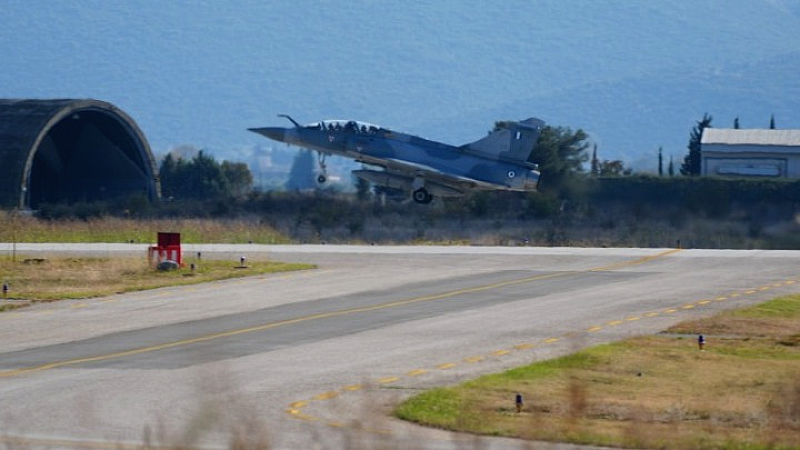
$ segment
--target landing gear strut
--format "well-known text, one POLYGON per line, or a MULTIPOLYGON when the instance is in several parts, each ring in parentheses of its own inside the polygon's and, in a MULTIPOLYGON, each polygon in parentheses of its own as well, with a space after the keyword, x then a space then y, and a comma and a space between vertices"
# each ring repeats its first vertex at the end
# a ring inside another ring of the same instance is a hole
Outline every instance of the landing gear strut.
POLYGON ((415 202, 422 204, 428 204, 432 201, 433 197, 425 188, 420 188, 412 192, 412 197, 415 202))
POLYGON ((318 156, 318 162, 321 172, 317 178, 317 182, 321 184, 325 183, 327 180, 327 169, 325 159, 327 155, 319 151, 318 156))

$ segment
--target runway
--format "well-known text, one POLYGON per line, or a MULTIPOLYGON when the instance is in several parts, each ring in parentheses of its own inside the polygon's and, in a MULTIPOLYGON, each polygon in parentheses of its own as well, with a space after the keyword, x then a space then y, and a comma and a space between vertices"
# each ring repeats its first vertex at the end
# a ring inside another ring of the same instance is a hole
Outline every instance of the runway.
MULTIPOLYGON (((213 448, 227 448, 233 436, 270 443, 269 448, 367 448, 379 441, 384 448, 458 448, 475 443, 461 436, 412 426, 390 418, 392 404, 427 387, 444 385, 561 354, 592 344, 658 331, 680 321, 798 291, 800 253, 787 251, 730 251, 647 249, 590 249, 544 248, 208 245, 185 247, 186 252, 202 251, 203 256, 236 259, 241 256, 317 263, 315 270, 132 293, 103 298, 51 303, 0 315, 0 443, 51 448, 123 448, 147 442, 162 446, 191 445, 213 448)), ((35 254, 88 252, 114 254, 138 254, 139 245, 85 246, 20 244, 18 251, 35 254)), ((488 439, 480 448, 519 448, 514 440, 488 439)))

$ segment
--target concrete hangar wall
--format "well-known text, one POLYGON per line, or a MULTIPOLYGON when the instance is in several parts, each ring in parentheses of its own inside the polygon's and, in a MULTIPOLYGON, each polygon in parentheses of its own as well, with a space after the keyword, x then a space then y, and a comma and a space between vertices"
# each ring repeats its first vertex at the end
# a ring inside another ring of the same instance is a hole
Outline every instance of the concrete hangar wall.
POLYGON ((142 195, 153 201, 160 197, 160 187, 156 163, 148 143, 140 129, 128 115, 110 103, 88 99, 31 100, 27 99, 0 99, 0 207, 10 208, 33 209, 43 203, 105 200, 134 195, 142 195))
POLYGON ((701 140, 701 170, 703 175, 768 177, 800 179, 800 130, 754 129, 724 129, 704 128, 701 140))

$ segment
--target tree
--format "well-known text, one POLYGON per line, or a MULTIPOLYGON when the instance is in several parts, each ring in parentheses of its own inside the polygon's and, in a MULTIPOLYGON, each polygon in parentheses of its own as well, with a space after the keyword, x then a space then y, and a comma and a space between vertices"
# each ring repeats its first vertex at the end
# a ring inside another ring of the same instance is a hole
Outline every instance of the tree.
POLYGON ((687 176, 699 176, 701 172, 701 141, 703 129, 711 127, 712 117, 706 113, 704 113, 703 119, 698 122, 691 132, 688 147, 689 152, 685 157, 680 169, 680 174, 687 176))
POLYGON ((740 129, 739 117, 737 116, 734 120, 734 121, 733 125, 734 129, 740 129))
POLYGON ((251 191, 253 187, 253 177, 246 163, 241 162, 237 163, 227 161, 223 161, 220 167, 222 174, 226 180, 229 190, 229 195, 236 197, 240 197, 245 195, 251 191))
POLYGON ((311 152, 306 150, 302 150, 296 155, 289 173, 289 177, 285 185, 286 190, 301 190, 314 189, 316 186, 315 181, 313 156, 311 152))
POLYGON ((252 189, 252 176, 246 163, 233 163, 225 161, 220 165, 213 157, 201 150, 190 160, 168 154, 162 161, 159 171, 163 197, 168 198, 172 197, 182 199, 204 199, 244 195, 252 189))
POLYGON ((591 161, 591 175, 596 176, 600 174, 600 170, 599 161, 597 157, 597 145, 595 144, 593 148, 593 153, 591 161))
POLYGON ((598 163, 598 171, 599 175, 604 176, 616 176, 629 175, 633 172, 629 167, 627 170, 621 160, 605 160, 598 163))
POLYGON ((528 160, 538 164, 541 175, 540 187, 544 190, 550 190, 562 188, 577 174, 583 173, 583 165, 588 159, 587 149, 589 145, 586 133, 580 129, 574 132, 568 128, 547 126, 542 129, 537 142, 528 160))
POLYGON ((668 175, 671 177, 675 176, 674 175, 674 165, 673 160, 671 155, 668 167, 668 175))
POLYGON ((776 129, 775 119, 774 115, 775 114, 771 115, 769 128, 772 129, 776 129))
POLYGON ((662 147, 659 147, 658 158, 658 174, 660 177, 663 176, 663 160, 662 147))

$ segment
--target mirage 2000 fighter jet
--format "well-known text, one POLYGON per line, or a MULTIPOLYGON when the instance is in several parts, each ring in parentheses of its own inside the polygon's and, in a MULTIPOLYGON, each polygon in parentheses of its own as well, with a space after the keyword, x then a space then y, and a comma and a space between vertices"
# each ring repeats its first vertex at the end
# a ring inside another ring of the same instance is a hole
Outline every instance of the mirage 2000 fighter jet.
POLYGON ((317 181, 323 184, 326 180, 325 156, 332 155, 347 157, 376 168, 352 171, 355 176, 375 184, 408 191, 416 203, 429 204, 434 196, 447 197, 460 196, 471 190, 536 191, 540 175, 535 164, 527 161, 545 122, 532 118, 517 122, 510 122, 481 139, 461 146, 454 146, 391 130, 380 126, 354 120, 327 120, 301 125, 287 115, 278 115, 292 121, 293 127, 253 128, 249 130, 274 140, 318 151, 321 172, 317 181))

